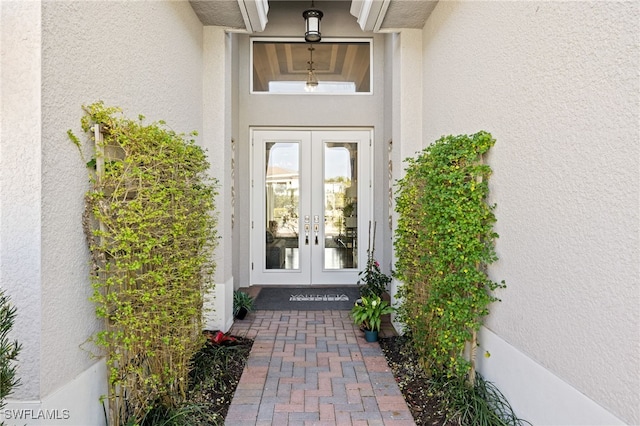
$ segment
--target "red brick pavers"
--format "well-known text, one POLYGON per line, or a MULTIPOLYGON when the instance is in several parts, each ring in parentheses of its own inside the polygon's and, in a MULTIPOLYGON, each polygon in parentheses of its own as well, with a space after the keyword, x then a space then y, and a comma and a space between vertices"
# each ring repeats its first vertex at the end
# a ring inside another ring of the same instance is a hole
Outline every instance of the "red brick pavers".
POLYGON ((415 425, 412 417, 378 344, 366 342, 361 332, 354 325, 347 311, 257 311, 243 321, 237 321, 230 332, 254 339, 254 345, 228 412, 225 423, 230 426, 259 425, 415 425))

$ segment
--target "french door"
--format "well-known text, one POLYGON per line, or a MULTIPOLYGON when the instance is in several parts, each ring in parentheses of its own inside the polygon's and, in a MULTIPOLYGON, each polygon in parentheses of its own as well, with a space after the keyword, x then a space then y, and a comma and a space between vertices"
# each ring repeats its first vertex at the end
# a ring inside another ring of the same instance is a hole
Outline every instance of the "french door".
POLYGON ((251 133, 253 154, 251 245, 251 284, 307 285, 312 284, 356 284, 358 272, 366 262, 366 234, 370 217, 371 167, 370 145, 372 138, 371 130, 267 130, 253 129, 251 133))

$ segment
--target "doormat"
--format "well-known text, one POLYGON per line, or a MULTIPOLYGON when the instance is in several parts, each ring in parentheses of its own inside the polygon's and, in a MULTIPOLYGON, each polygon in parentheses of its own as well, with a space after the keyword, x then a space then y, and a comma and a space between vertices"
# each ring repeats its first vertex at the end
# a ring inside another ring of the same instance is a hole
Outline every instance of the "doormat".
POLYGON ((260 291, 254 303, 255 310, 294 310, 305 311, 328 310, 351 310, 355 302, 359 297, 359 290, 357 286, 347 286, 343 287, 263 287, 260 291))

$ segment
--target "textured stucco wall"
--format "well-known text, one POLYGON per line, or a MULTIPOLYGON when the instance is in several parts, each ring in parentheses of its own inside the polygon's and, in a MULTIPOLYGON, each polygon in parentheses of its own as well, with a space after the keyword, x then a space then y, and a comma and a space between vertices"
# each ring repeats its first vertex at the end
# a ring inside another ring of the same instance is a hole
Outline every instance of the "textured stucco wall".
POLYGON ((41 322, 40 307, 41 268, 40 264, 41 248, 41 218, 40 199, 42 188, 40 177, 41 161, 41 122, 40 111, 41 55, 40 51, 41 33, 40 2, 1 1, 0 6, 0 239, 0 286, 10 298, 17 311, 17 318, 11 338, 18 338, 23 346, 17 375, 27 378, 15 393, 15 397, 38 398, 40 379, 38 372, 40 363, 39 327, 41 322))
POLYGON ((42 378, 41 395, 46 395, 89 367, 94 361, 79 346, 101 325, 95 320, 94 307, 88 300, 91 290, 88 280, 88 254, 82 228, 83 195, 88 187, 87 173, 75 147, 66 137, 66 129, 72 129, 80 136, 79 120, 82 115, 81 105, 103 100, 108 105, 120 106, 131 118, 143 113, 149 121, 164 119, 178 132, 202 131, 202 26, 187 1, 90 2, 46 1, 42 8, 42 195, 41 203, 42 237, 42 289, 41 370, 42 378))
POLYGON ((494 280, 506 280, 508 288, 498 293, 503 302, 493 306, 487 325, 493 332, 619 418, 631 424, 640 424, 640 390, 639 199, 639 35, 640 3, 629 2, 440 2, 424 28, 424 140, 429 143, 444 134, 472 133, 482 129, 492 132, 498 143, 487 158, 495 172, 491 182, 492 200, 497 203, 498 262, 489 269, 494 280))

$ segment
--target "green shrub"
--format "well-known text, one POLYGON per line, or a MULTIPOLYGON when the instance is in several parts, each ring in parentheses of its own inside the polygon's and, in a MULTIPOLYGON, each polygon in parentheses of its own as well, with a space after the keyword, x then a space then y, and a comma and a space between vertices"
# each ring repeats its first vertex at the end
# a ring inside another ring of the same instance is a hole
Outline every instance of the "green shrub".
MULTIPOLYGON (((97 172, 92 175, 93 188, 85 195, 87 204, 84 225, 93 261, 92 281, 97 315, 105 321, 105 328, 95 336, 95 342, 106 350, 109 373, 109 424, 118 425, 139 423, 154 405, 173 409, 185 399, 190 360, 204 342, 201 323, 204 292, 212 286, 213 261, 212 254, 216 241, 215 199, 217 182, 206 175, 209 165, 204 152, 194 141, 165 127, 164 122, 145 124, 142 115, 137 121, 124 118, 118 108, 106 107, 100 102, 84 108, 86 114, 81 121, 83 130, 93 137, 95 126, 99 126, 100 134, 95 141, 95 158, 87 164, 97 172)), ((70 138, 80 147, 79 139, 69 131, 70 138)))
POLYGON ((446 403, 446 417, 456 424, 479 426, 513 426, 530 425, 529 422, 518 417, 504 396, 494 384, 485 380, 481 375, 477 374, 473 385, 469 385, 468 381, 456 379, 435 380, 434 388, 444 395, 446 403))
POLYGON ((411 332, 416 348, 427 370, 435 375, 445 374, 449 377, 468 377, 471 384, 475 378, 474 364, 475 338, 490 304, 498 299, 491 292, 502 285, 489 280, 485 267, 496 260, 493 242, 497 235, 493 230, 495 206, 488 205, 486 201, 489 190, 488 180, 492 169, 482 161, 482 157, 496 141, 485 131, 473 135, 445 136, 425 149, 415 158, 409 159, 405 177, 399 181, 396 209, 399 217, 394 244, 397 257, 394 274, 402 283, 399 294, 403 301, 399 309, 399 318, 411 332), (465 349, 472 354, 465 357, 465 349))
POLYGON ((17 340, 10 341, 8 336, 14 325, 16 314, 16 308, 10 304, 9 297, 5 295, 3 290, 0 288, 0 409, 4 408, 6 398, 20 383, 20 379, 16 377, 16 367, 15 363, 21 350, 21 346, 17 340))

